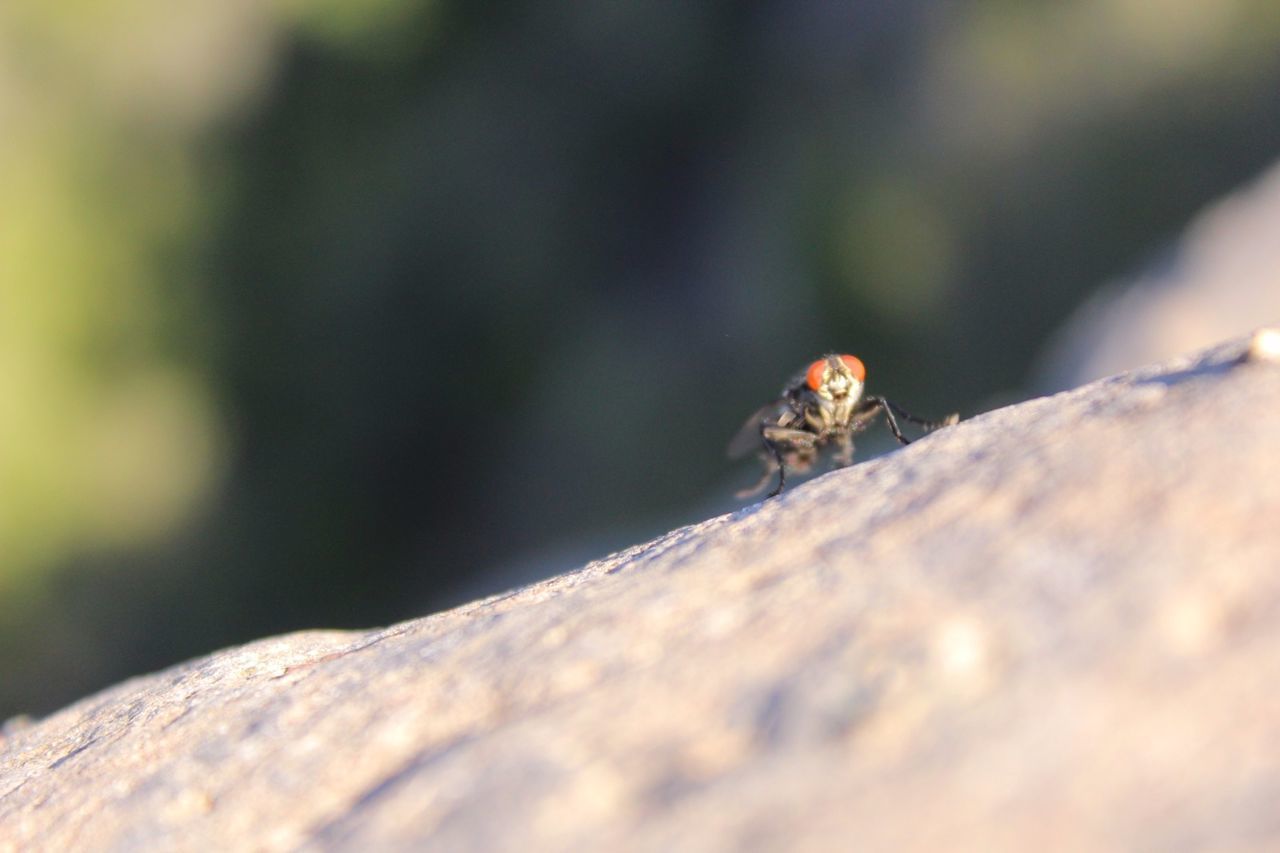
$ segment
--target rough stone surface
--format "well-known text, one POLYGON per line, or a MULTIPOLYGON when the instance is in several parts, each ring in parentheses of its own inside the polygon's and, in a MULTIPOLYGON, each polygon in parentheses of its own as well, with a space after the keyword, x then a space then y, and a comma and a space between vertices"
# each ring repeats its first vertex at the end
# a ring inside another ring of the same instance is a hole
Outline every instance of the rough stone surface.
POLYGON ((1091 850, 1275 849, 1280 839, 1280 364, 1247 353, 1244 338, 1203 354, 978 416, 879 459, 818 478, 779 497, 675 532, 539 584, 380 631, 302 633, 255 642, 119 685, 26 727, 10 726, 0 747, 0 849, 212 849, 1091 850))

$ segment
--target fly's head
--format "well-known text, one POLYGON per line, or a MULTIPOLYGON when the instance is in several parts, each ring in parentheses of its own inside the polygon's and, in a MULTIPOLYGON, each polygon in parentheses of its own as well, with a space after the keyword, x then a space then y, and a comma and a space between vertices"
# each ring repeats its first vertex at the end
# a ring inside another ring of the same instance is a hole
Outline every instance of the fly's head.
POLYGON ((831 354, 812 363, 808 368, 806 374, 806 387, 823 402, 837 404, 855 401, 861 397, 866 376, 866 371, 862 362, 856 357, 848 354, 840 355, 831 354))

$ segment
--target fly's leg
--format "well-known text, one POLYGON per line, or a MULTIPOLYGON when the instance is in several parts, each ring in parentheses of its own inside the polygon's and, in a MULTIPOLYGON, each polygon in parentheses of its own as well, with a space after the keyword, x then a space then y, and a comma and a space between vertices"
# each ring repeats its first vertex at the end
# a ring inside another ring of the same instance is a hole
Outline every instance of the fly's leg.
POLYGON ((752 497, 761 492, 766 486, 779 468, 779 465, 772 456, 761 453, 761 459, 764 464, 764 470, 760 479, 756 484, 749 488, 741 490, 735 493, 735 498, 742 499, 752 497))
POLYGON ((902 419, 917 425, 928 431, 936 430, 945 426, 955 425, 959 420, 959 413, 953 413, 938 421, 927 420, 911 414, 907 412, 899 406, 884 398, 876 396, 867 399, 877 401, 885 407, 886 411, 890 411, 902 419))
POLYGON ((773 456, 779 476, 778 486, 766 497, 772 498, 781 493, 785 486, 786 465, 782 453, 784 449, 790 453, 804 457, 811 456, 816 447, 817 436, 807 431, 775 426, 765 426, 762 431, 765 447, 773 456))
POLYGON ((767 495, 767 499, 775 497, 781 493, 785 485, 785 481, 786 467, 780 451, 776 445, 770 444, 769 448, 772 452, 776 461, 778 476, 779 477, 777 486, 767 495))
POLYGON ((890 429, 895 438, 903 445, 908 445, 911 441, 904 436, 894 416, 894 409, 889 402, 882 397, 868 397, 866 404, 856 415, 855 422, 859 427, 865 427, 878 413, 883 413, 890 429))
POLYGON ((919 418, 906 412, 891 402, 886 401, 898 417, 920 426, 924 431, 929 432, 958 423, 959 419, 959 413, 951 413, 941 420, 933 421, 919 418))
POLYGON ((931 421, 914 416, 881 396, 867 397, 867 404, 856 416, 855 423, 861 425, 868 423, 878 413, 883 412, 890 429, 896 439, 905 446, 911 442, 904 436, 897 422, 895 414, 905 420, 920 426, 928 431, 955 424, 959 419, 958 414, 953 413, 940 421, 931 421))

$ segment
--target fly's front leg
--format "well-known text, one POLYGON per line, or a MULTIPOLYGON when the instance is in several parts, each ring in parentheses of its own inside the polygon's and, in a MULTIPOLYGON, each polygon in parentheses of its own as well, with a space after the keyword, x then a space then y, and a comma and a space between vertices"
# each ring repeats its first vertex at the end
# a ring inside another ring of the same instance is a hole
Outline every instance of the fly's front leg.
POLYGON ((772 453, 779 475, 778 485, 767 497, 772 498, 781 493, 785 486, 786 465, 782 454, 783 450, 794 451, 804 455, 812 454, 816 446, 816 437, 813 433, 779 426, 766 426, 761 432, 767 450, 772 453))

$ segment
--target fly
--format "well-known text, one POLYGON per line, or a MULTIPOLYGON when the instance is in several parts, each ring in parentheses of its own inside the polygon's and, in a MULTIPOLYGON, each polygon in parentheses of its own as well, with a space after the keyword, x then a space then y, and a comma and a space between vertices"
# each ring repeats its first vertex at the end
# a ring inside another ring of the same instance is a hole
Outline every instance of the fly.
POLYGON ((897 417, 930 431, 959 422, 959 414, 952 414, 940 421, 929 421, 912 415, 882 396, 863 396, 866 369, 856 356, 829 354, 813 362, 786 385, 780 397, 754 413, 730 443, 728 449, 729 458, 739 458, 757 449, 765 471, 758 484, 737 494, 740 499, 760 493, 777 471, 779 483, 767 497, 777 496, 784 489, 787 469, 802 473, 811 469, 824 447, 835 446, 834 467, 843 467, 852 463, 854 450, 852 436, 868 428, 881 413, 895 438, 903 445, 911 443, 902 433, 897 417))

